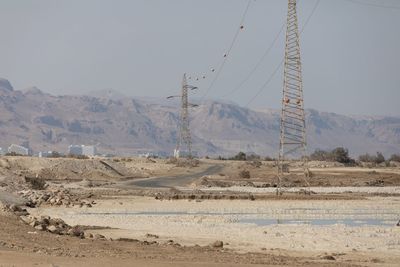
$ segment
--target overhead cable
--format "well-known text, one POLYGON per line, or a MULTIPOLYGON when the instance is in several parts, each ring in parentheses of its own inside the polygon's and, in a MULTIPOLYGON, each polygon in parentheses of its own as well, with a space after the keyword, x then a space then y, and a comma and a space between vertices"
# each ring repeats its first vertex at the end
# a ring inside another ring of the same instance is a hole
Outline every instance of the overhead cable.
MULTIPOLYGON (((250 100, 246 105, 247 108, 261 93, 269 84, 277 73, 278 73, 278 71, 282 66, 284 62, 284 59, 281 60, 281 61, 268 78, 266 82, 261 86, 257 92, 250 100)), ((310 14, 307 18, 300 32, 300 36, 302 34, 308 24, 310 20, 314 14, 320 2, 320 0, 317 0, 310 14)))
POLYGON ((221 63, 216 71, 216 74, 214 78, 211 82, 204 95, 202 96, 201 101, 204 99, 213 87, 215 83, 218 79, 227 61, 229 55, 236 42, 238 37, 241 30, 243 30, 243 24, 244 22, 249 9, 252 2, 252 0, 248 0, 245 10, 241 18, 239 26, 236 31, 228 50, 227 51, 223 56, 223 59, 221 63))

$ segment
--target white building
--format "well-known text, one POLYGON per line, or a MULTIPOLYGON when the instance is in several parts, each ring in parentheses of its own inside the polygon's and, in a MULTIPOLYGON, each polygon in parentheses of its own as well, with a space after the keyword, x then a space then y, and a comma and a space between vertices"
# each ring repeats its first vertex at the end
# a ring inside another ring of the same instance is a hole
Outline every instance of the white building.
POLYGON ((42 158, 43 157, 49 157, 53 155, 53 151, 41 151, 38 153, 38 157, 42 158))
POLYGON ((2 148, 0 146, 0 156, 5 154, 2 148))
POLYGON ((29 155, 30 153, 29 154, 29 149, 25 147, 14 144, 12 144, 8 149, 8 153, 14 153, 20 155, 29 155))
POLYGON ((95 156, 97 154, 97 150, 95 146, 88 146, 82 145, 82 154, 86 156, 95 156))
POLYGON ((82 155, 82 145, 70 145, 68 148, 68 154, 71 155, 82 155))
POLYGON ((70 145, 68 150, 68 154, 73 155, 80 155, 91 156, 95 156, 97 153, 97 149, 95 146, 77 145, 70 145))

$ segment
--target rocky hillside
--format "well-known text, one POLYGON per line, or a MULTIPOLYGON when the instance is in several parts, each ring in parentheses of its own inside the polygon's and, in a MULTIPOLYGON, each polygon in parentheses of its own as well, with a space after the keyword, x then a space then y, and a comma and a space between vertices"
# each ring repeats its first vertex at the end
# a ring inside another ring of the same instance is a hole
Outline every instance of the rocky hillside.
MULTIPOLYGON (((94 93, 89 96, 56 96, 45 93, 35 87, 21 91, 15 90, 6 79, 0 79, 0 147, 6 148, 11 143, 19 144, 28 141, 33 151, 55 150, 65 153, 69 144, 97 145, 99 152, 126 155, 148 152, 164 152, 170 154, 176 144, 178 116, 178 109, 176 105, 153 99, 135 99, 120 96, 116 93, 107 91, 94 93)), ((239 151, 252 152, 264 155, 275 155, 278 147, 279 125, 279 114, 276 110, 255 111, 232 104, 209 101, 193 110, 191 122, 194 148, 200 155, 231 155, 239 151)), ((381 151, 387 155, 400 152, 400 117, 354 117, 308 110, 307 117, 309 151, 316 148, 329 149, 338 146, 348 147, 352 154, 381 151)))

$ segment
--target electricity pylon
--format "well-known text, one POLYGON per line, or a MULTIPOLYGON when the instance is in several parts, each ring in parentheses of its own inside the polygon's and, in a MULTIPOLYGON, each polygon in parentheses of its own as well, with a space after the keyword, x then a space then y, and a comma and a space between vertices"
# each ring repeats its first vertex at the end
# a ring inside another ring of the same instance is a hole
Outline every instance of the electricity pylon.
POLYGON ((179 134, 176 147, 174 151, 174 157, 179 158, 180 156, 181 146, 186 145, 187 152, 187 156, 192 159, 192 143, 190 130, 189 123, 189 106, 194 107, 198 105, 188 103, 188 89, 194 90, 198 88, 187 84, 186 74, 184 73, 182 83, 182 92, 180 96, 171 96, 167 97, 168 99, 176 97, 181 97, 181 110, 179 126, 179 134))
MULTIPOLYGON (((303 97, 302 70, 301 63, 299 39, 298 20, 297 15, 296 0, 288 0, 287 28, 286 33, 285 59, 284 68, 284 79, 281 118, 280 125, 280 142, 278 164, 278 182, 277 193, 281 194, 281 182, 284 172, 288 172, 287 166, 284 161, 291 156, 300 156, 303 164, 305 176, 308 176, 306 152, 306 132, 305 117, 303 97)), ((305 181, 308 187, 308 183, 305 177, 305 181)))

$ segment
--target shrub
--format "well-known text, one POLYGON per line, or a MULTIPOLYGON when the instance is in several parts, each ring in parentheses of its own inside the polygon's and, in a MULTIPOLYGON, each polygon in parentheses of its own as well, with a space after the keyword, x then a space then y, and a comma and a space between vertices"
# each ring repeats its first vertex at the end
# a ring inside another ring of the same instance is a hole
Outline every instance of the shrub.
POLYGON ((385 162, 385 158, 381 152, 377 152, 376 158, 375 159, 375 163, 379 164, 385 162))
POLYGON ((58 158, 63 157, 61 154, 61 153, 54 151, 52 151, 48 156, 48 158, 58 158))
POLYGON ((389 160, 392 161, 400 162, 400 154, 395 154, 391 155, 391 156, 389 160))
POLYGON ((311 161, 312 160, 327 161, 336 161, 340 163, 349 164, 355 164, 355 163, 354 159, 350 158, 349 155, 348 149, 347 149, 343 147, 338 147, 330 151, 326 151, 318 149, 313 152, 310 156, 311 161))
POLYGON ((341 147, 337 147, 339 148, 335 148, 331 153, 332 153, 332 159, 337 162, 346 164, 351 163, 352 159, 348 156, 348 149, 341 147))
POLYGON ((360 155, 358 159, 359 161, 364 162, 372 162, 374 161, 373 157, 374 158, 373 156, 367 153, 366 154, 360 155))
POLYGON ((259 155, 255 154, 250 154, 252 155, 247 155, 246 158, 246 160, 253 161, 257 161, 255 160, 259 161, 261 158, 259 155))
POLYGON ((24 156, 15 152, 9 152, 4 155, 6 156, 24 156))
POLYGON ((250 177, 250 172, 247 170, 243 170, 239 172, 239 176, 240 178, 249 179, 250 177))
POLYGON ((44 180, 40 178, 36 177, 27 177, 26 175, 25 180, 26 182, 30 184, 32 189, 37 190, 43 190, 45 188, 45 184, 46 184, 44 180))
POLYGON ((318 149, 317 149, 310 155, 310 159, 313 160, 322 161, 326 161, 331 160, 331 157, 330 152, 318 149))
POLYGON ((233 160, 246 161, 247 159, 246 153, 242 152, 239 152, 238 154, 233 157, 230 158, 230 160, 233 160))
POLYGON ((377 152, 376 156, 371 155, 367 153, 359 156, 359 161, 364 162, 374 163, 379 164, 385 162, 385 159, 382 153, 381 152, 377 152))
POLYGON ((69 154, 68 156, 69 158, 80 159, 89 159, 89 157, 85 155, 81 155, 69 154))
POLYGON ((264 158, 264 161, 275 161, 275 159, 271 157, 267 156, 264 158))

